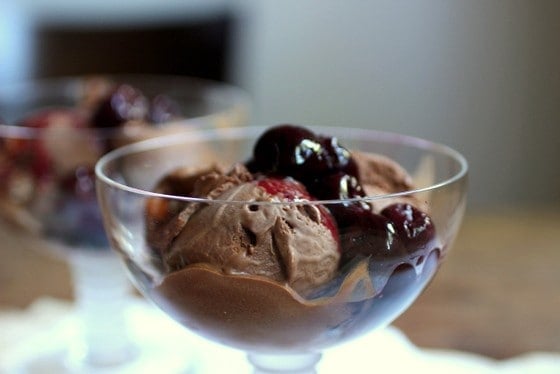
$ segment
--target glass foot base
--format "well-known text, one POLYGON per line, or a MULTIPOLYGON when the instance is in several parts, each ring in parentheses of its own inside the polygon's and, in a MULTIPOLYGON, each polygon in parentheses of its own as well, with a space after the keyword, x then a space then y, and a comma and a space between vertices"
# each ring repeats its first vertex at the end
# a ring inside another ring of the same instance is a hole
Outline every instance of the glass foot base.
POLYGON ((316 365, 321 359, 321 353, 311 352, 312 353, 290 354, 280 355, 257 353, 249 353, 247 356, 249 362, 253 365, 255 374, 276 373, 308 374, 316 373, 316 365))

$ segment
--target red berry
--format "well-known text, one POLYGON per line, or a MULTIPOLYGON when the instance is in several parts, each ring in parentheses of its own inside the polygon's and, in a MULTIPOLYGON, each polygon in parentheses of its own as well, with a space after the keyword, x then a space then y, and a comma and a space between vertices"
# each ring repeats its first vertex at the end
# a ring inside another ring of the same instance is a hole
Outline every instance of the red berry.
POLYGON ((264 189, 268 193, 272 195, 279 195, 284 199, 289 201, 304 200, 311 200, 311 197, 308 193, 303 184, 300 183, 293 179, 285 178, 283 179, 270 177, 268 178, 262 179, 257 182, 258 186, 264 189))
MULTIPOLYGON (((282 178, 284 179, 270 177, 262 179, 257 182, 257 185, 262 188, 268 193, 272 195, 279 196, 288 201, 310 201, 314 199, 307 191, 304 185, 293 179, 289 178, 282 178)), ((338 229, 334 218, 328 210, 323 205, 317 205, 318 208, 321 214, 321 223, 330 231, 337 242, 338 242, 338 229)))

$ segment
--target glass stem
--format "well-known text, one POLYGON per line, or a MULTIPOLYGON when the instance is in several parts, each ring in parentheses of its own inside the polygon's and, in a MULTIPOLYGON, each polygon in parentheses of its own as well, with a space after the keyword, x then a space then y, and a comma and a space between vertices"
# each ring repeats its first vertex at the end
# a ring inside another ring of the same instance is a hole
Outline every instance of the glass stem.
POLYGON ((119 365, 131 360, 135 354, 136 348, 128 334, 125 315, 126 304, 130 297, 130 283, 115 254, 108 250, 90 250, 74 249, 70 256, 70 266, 74 288, 74 293, 78 320, 81 325, 81 344, 73 345, 70 352, 72 361, 92 367, 103 367, 119 365))
POLYGON ((254 370, 254 374, 277 373, 306 374, 312 374, 316 373, 316 365, 321 359, 321 353, 315 352, 311 352, 288 354, 274 354, 254 353, 248 353, 248 360, 253 366, 254 370))

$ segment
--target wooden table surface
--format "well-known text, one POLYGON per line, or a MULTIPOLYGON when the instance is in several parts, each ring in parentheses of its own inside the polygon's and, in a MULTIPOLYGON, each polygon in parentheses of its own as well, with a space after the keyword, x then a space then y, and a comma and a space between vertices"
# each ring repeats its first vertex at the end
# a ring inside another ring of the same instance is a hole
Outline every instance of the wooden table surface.
POLYGON ((555 211, 533 210, 513 210, 482 214, 472 214, 467 216, 455 244, 446 261, 432 283, 416 302, 395 324, 405 332, 413 342, 421 346, 458 349, 478 353, 497 358, 505 358, 531 351, 551 351, 560 353, 560 209, 555 211))
MULTIPOLYGON (((442 268, 428 288, 411 308, 394 323, 416 344, 425 347, 458 349, 498 358, 506 358, 534 350, 560 352, 560 243, 557 237, 560 233, 560 210, 514 209, 481 213, 468 213, 455 244, 442 268)), ((64 262, 49 255, 29 249, 37 244, 31 239, 16 238, 4 231, 0 231, 0 308, 24 308, 42 295, 72 300, 72 287, 68 269, 64 262)))

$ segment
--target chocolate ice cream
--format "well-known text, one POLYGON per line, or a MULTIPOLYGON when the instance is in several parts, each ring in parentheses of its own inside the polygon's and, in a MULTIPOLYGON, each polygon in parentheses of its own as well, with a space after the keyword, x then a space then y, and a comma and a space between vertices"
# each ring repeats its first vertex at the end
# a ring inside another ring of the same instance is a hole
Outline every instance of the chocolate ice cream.
MULTIPOLYGON (((220 203, 189 204, 179 213, 181 225, 180 232, 176 229, 169 234, 176 237, 162 239, 171 244, 166 248, 160 243, 152 243, 153 247, 165 251, 165 263, 172 270, 179 270, 190 264, 206 263, 218 268, 225 274, 243 274, 260 276, 289 285, 296 290, 303 291, 325 283, 330 280, 337 269, 340 255, 335 231, 323 222, 330 218, 327 212, 317 206, 261 204, 265 202, 286 201, 286 197, 266 190, 272 180, 255 180, 243 165, 238 164, 227 173, 221 173, 216 169, 198 175, 194 183, 189 175, 179 184, 184 187, 192 184, 190 190, 181 188, 187 195, 214 199, 220 203), (231 201, 248 201, 252 204, 236 204, 231 201)), ((293 181, 273 181, 272 183, 292 184, 291 188, 297 192, 304 187, 293 181)), ((173 220, 170 224, 176 226, 179 221, 173 220)), ((175 177, 168 177, 163 184, 169 183, 169 179, 175 177)), ((301 198, 307 197, 302 189, 301 198)), ((158 234, 151 233, 151 238, 158 234)), ((155 232, 161 232, 158 227, 155 232)))
POLYGON ((401 166, 384 156, 347 150, 334 139, 317 136, 304 128, 293 126, 279 126, 264 134, 256 144, 254 157, 229 169, 215 166, 200 170, 180 169, 164 177, 154 189, 159 192, 201 199, 192 201, 150 198, 146 208, 148 244, 161 264, 163 274, 148 291, 161 308, 185 325, 202 334, 225 344, 243 349, 264 351, 317 349, 369 330, 369 325, 382 325, 410 303, 430 278, 438 264, 439 251, 432 222, 427 214, 416 207, 416 199, 408 197, 394 198, 387 202, 357 200, 335 203, 333 199, 347 199, 413 190, 411 178, 401 166), (319 204, 318 198, 332 201, 319 204))

